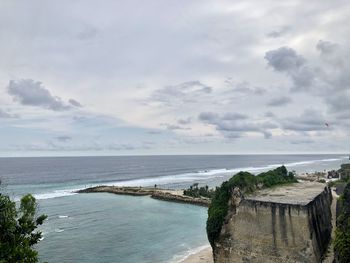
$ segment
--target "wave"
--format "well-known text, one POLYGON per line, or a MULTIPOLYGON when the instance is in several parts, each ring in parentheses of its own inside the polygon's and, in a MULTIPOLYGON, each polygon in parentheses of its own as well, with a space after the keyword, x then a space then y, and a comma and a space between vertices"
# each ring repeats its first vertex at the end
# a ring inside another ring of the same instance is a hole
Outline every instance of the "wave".
POLYGON ((59 219, 68 218, 70 216, 64 215, 59 215, 58 217, 59 219))
POLYGON ((52 192, 47 193, 43 193, 33 194, 33 195, 37 200, 41 200, 54 198, 67 196, 71 196, 77 194, 76 191, 79 190, 80 190, 80 188, 78 189, 73 189, 59 190, 55 190, 52 192))
POLYGON ((75 188, 55 190, 51 192, 34 194, 34 197, 39 200, 77 195, 76 191, 89 187, 97 186, 102 184, 112 186, 152 186, 156 184, 159 185, 184 184, 203 181, 213 181, 225 179, 225 177, 230 176, 241 171, 247 171, 253 173, 257 173, 273 169, 282 165, 283 164, 289 168, 299 166, 304 166, 317 163, 338 161, 349 158, 346 155, 339 158, 321 159, 304 161, 285 163, 272 164, 258 167, 241 167, 230 169, 222 169, 200 170, 199 171, 186 173, 169 175, 156 177, 133 179, 131 180, 115 181, 100 183, 85 184, 75 186, 75 188))
POLYGON ((210 247, 210 245, 205 245, 190 249, 186 251, 187 252, 177 255, 176 254, 170 262, 173 263, 178 263, 182 262, 187 259, 187 258, 200 252, 201 251, 210 247))

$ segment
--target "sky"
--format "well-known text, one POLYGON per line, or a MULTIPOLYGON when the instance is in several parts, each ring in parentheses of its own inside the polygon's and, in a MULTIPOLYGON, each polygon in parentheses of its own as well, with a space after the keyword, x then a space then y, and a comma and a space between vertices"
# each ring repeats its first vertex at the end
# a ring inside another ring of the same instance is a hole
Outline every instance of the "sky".
POLYGON ((212 1, 208 0, 130 0, 126 1, 104 0, 99 1, 79 0, 43 1, 1 0, 0 8, 0 156, 45 156, 112 155, 293 153, 346 153, 350 151, 350 26, 350 3, 346 0, 293 0, 289 1, 263 0, 212 1))

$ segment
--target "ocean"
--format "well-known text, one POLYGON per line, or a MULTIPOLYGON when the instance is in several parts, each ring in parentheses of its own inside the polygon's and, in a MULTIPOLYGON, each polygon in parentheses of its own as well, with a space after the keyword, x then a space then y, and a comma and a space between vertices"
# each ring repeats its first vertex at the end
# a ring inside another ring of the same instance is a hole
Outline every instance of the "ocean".
POLYGON ((187 187, 196 182, 202 185, 217 186, 241 170, 257 173, 285 164, 289 170, 300 172, 308 172, 338 169, 341 163, 348 161, 348 156, 339 155, 202 155, 200 156, 129 156, 107 157, 66 157, 0 158, 1 191, 18 201, 23 194, 31 193, 37 198, 39 213, 48 214, 48 219, 42 227, 43 239, 37 246, 41 260, 52 263, 71 262, 97 263, 116 262, 129 263, 133 262, 146 263, 178 262, 188 255, 209 245, 206 235, 205 226, 208 209, 192 205, 166 202, 145 197, 122 196, 104 193, 84 194, 76 194, 75 190, 97 185, 154 186, 176 189, 187 187))

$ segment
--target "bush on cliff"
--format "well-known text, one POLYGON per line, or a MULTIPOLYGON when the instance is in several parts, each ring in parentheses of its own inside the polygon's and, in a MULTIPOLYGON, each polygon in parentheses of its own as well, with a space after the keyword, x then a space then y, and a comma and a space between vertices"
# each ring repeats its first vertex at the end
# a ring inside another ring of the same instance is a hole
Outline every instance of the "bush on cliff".
POLYGON ((198 198, 203 197, 208 198, 212 198, 214 194, 214 191, 211 189, 209 189, 208 185, 207 185, 203 187, 198 187, 198 183, 195 183, 187 189, 186 189, 183 191, 184 195, 193 197, 198 198))
POLYGON ((7 196, 0 194, 0 262, 13 262, 34 263, 38 262, 38 254, 32 246, 39 242, 41 235, 41 231, 35 231, 39 225, 41 225, 46 218, 46 215, 36 216, 36 200, 32 195, 28 194, 21 199, 19 209, 16 208, 16 203, 10 200, 11 199, 7 196))
POLYGON ((213 246, 215 242, 219 237, 224 220, 228 212, 228 202, 231 196, 231 192, 235 187, 239 187, 242 193, 252 193, 258 188, 264 188, 287 183, 297 182, 292 172, 288 172, 285 166, 282 166, 275 169, 260 174, 256 176, 248 172, 239 172, 227 181, 223 182, 221 186, 216 188, 214 196, 212 199, 211 204, 208 210, 208 216, 206 229, 209 242, 213 246))
POLYGON ((338 200, 340 203, 340 212, 337 218, 337 225, 335 233, 334 247, 336 262, 343 263, 350 262, 350 183, 348 183, 344 190, 344 192, 338 200))

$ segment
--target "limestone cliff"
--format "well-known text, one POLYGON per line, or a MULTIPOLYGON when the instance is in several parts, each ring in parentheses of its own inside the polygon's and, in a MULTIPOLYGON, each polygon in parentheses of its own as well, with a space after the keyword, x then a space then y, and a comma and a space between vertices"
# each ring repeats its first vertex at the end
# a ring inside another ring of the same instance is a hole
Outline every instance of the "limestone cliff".
POLYGON ((237 189, 233 190, 229 204, 229 211, 221 230, 220 237, 213 247, 214 259, 215 263, 264 262, 320 262, 328 246, 332 230, 330 205, 332 201, 332 196, 329 188, 317 183, 299 183, 289 186, 285 186, 270 190, 262 190, 251 196, 243 197, 237 189))

